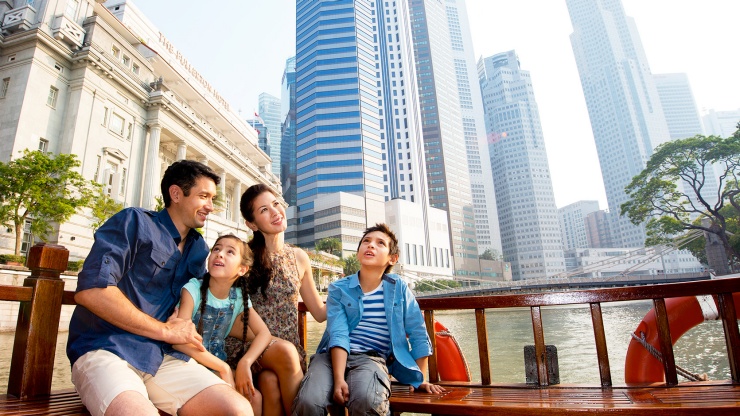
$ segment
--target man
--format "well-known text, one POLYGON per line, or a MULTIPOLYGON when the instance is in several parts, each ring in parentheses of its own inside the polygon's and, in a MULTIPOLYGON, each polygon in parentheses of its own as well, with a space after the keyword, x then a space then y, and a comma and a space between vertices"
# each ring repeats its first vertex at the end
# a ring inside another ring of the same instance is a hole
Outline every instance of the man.
POLYGON ((251 415, 251 407, 246 400, 225 382, 187 356, 172 349, 171 345, 192 343, 202 347, 202 340, 191 321, 171 316, 179 299, 182 286, 193 277, 201 277, 209 249, 196 229, 204 226, 208 214, 213 211, 213 203, 220 178, 208 167, 198 162, 183 160, 172 164, 165 172, 161 185, 165 209, 157 212, 136 208, 126 208, 108 220, 95 234, 95 241, 79 275, 75 300, 78 304, 71 319, 67 351, 72 367, 72 381, 82 400, 92 415, 158 415, 158 408, 173 415, 199 415, 208 414, 251 415))

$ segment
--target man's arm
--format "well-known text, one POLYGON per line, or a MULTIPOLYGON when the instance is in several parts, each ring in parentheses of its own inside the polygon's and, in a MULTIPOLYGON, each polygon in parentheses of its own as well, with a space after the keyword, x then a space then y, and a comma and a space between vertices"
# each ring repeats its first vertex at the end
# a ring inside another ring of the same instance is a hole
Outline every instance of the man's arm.
POLYGON ((137 257, 139 245, 151 238, 143 230, 143 221, 147 221, 144 213, 129 209, 117 213, 97 230, 93 246, 78 277, 78 289, 74 301, 102 319, 123 330, 139 335, 173 344, 190 343, 203 346, 192 322, 174 317, 162 322, 141 311, 129 299, 117 286, 137 257))
POLYGON ((187 320, 172 316, 167 322, 161 322, 144 313, 134 306, 126 296, 115 286, 109 286, 105 288, 91 288, 75 293, 75 300, 77 304, 83 306, 102 319, 126 331, 153 339, 166 342, 170 344, 193 344, 200 347, 204 352, 205 348, 202 345, 202 337, 198 334, 194 325, 191 320, 187 320))

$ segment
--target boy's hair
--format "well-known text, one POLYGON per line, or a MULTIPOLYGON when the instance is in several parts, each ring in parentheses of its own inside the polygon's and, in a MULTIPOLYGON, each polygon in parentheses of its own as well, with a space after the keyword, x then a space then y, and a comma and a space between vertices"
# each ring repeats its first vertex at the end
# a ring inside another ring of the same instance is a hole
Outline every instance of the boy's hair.
MULTIPOLYGON (((359 252, 360 247, 366 235, 373 232, 377 231, 381 232, 385 234, 389 237, 389 255, 400 255, 398 244, 398 240, 394 232, 390 228, 387 224, 383 223, 376 223, 376 226, 369 227, 365 230, 362 236, 358 245, 357 251, 359 252)), ((392 271, 393 267, 393 264, 389 264, 385 269, 384 273, 388 273, 392 271)))
MULTIPOLYGON (((243 346, 245 346, 248 327, 248 317, 249 313, 247 283, 247 277, 244 275, 237 278, 233 285, 238 285, 242 292, 243 302, 243 313, 242 317, 243 327, 243 335, 242 340, 243 346)), ((252 251, 242 239, 232 234, 226 234, 218 237, 213 246, 223 239, 229 238, 235 241, 241 252, 241 266, 252 266, 253 260, 252 251)), ((207 302, 207 297, 210 280, 210 275, 207 271, 204 276, 200 289, 201 295, 201 302, 199 306, 200 313, 200 317, 197 328, 197 332, 202 336, 202 321, 207 302)))
POLYGON ((171 203, 171 198, 169 192, 170 186, 175 185, 181 188, 185 196, 189 196, 190 191, 200 177, 205 177, 213 180, 217 186, 220 182, 221 178, 209 167, 199 162, 190 160, 181 160, 174 163, 167 168, 161 182, 161 190, 164 206, 169 207, 171 203))

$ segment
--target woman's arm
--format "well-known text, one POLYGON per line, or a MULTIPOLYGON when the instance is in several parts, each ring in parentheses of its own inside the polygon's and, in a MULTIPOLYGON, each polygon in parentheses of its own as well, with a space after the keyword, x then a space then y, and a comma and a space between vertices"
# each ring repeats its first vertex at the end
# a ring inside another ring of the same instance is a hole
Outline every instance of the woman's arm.
POLYGON ((317 322, 324 322, 327 317, 326 306, 319 294, 314 282, 309 257, 305 251, 296 247, 294 251, 299 272, 301 276, 301 283, 299 292, 304 303, 311 314, 317 322))
MULTIPOLYGON (((251 366, 260 356, 268 346, 272 338, 269 330, 264 322, 254 308, 250 308, 248 322, 249 331, 254 333, 254 338, 249 348, 241 359, 237 365, 235 377, 237 391, 249 399, 255 395, 255 389, 252 380, 251 366)), ((230 336, 242 339, 243 333, 243 325, 234 324, 230 332, 230 336)), ((241 318, 242 314, 240 314, 235 322, 241 322, 241 318)))

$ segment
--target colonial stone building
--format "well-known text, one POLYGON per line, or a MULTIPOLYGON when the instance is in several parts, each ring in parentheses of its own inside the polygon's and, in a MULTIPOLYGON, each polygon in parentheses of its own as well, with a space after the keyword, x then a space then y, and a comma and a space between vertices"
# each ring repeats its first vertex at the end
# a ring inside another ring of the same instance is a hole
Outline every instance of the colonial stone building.
MULTIPOLYGON (((203 230, 210 244, 219 233, 230 231, 246 236, 245 228, 237 207, 242 191, 256 182, 267 183, 280 193, 279 181, 272 172, 271 159, 258 146, 257 133, 240 118, 216 90, 161 32, 156 29, 130 1, 114 0, 102 3, 91 0, 0 0, 0 160, 5 162, 18 156, 23 149, 39 149, 54 153, 73 153, 81 162, 81 174, 105 186, 105 192, 126 206, 155 207, 162 173, 174 161, 188 158, 206 163, 221 175, 220 194, 221 208, 211 216, 203 230)), ((47 240, 68 247, 72 258, 84 258, 92 242, 89 212, 84 211, 57 227, 47 240)), ((14 244, 14 232, 3 227, 0 231, 0 251, 9 252, 14 244)))

